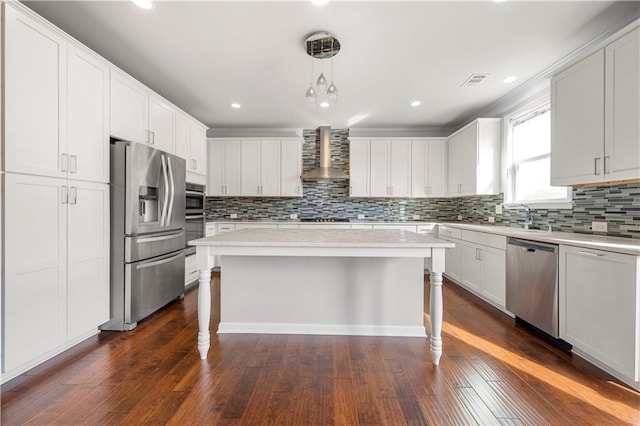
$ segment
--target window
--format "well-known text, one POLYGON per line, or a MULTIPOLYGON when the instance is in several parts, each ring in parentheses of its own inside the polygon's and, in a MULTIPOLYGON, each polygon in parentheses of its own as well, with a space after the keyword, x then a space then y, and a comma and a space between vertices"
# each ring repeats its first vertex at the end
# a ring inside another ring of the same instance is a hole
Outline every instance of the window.
POLYGON ((507 139, 507 187, 505 193, 505 203, 510 204, 546 204, 562 204, 553 207, 570 207, 571 198, 571 188, 550 186, 550 108, 548 99, 535 105, 517 111, 505 118, 507 139))

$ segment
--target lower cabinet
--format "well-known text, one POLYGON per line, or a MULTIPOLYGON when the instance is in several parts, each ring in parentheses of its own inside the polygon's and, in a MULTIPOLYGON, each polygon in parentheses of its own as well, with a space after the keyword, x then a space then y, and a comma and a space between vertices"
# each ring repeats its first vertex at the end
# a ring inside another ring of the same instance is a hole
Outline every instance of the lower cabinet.
POLYGON ((197 268, 197 264, 196 257, 195 253, 185 257, 185 287, 193 283, 198 280, 199 274, 197 268))
POLYGON ((574 346, 574 352, 578 353, 636 388, 640 390, 640 318, 638 314, 640 310, 640 257, 608 252, 560 245, 559 267, 559 307, 560 337, 574 346))
POLYGON ((5 273, 3 307, 4 318, 12 319, 2 323, 3 379, 18 374, 74 344, 83 338, 98 332, 98 326, 109 319, 109 185, 103 184, 7 173, 5 177, 4 256, 5 273))

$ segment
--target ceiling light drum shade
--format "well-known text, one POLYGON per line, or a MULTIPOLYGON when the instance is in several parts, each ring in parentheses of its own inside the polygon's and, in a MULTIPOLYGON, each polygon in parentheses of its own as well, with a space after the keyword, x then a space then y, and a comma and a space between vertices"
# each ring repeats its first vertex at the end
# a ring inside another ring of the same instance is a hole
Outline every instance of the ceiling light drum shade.
POLYGON ((341 46, 337 38, 332 34, 325 31, 321 31, 310 34, 305 40, 306 50, 307 54, 317 59, 326 59, 331 58, 339 53, 341 46))

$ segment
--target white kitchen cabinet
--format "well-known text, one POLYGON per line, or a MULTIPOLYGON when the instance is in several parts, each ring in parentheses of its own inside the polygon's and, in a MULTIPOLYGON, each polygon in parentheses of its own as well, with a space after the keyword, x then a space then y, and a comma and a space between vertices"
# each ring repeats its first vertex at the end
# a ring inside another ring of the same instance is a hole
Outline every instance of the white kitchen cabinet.
POLYGON ((171 153, 175 153, 175 111, 174 107, 165 100, 154 93, 150 93, 148 109, 149 113, 148 122, 148 129, 150 133, 149 138, 149 144, 155 148, 171 153))
POLYGON ((281 159, 280 163, 281 169, 281 196, 302 197, 302 183, 301 179, 302 165, 302 141, 297 139, 292 140, 281 140, 281 159))
POLYGON ((98 325, 109 320, 109 185, 55 178, 6 173, 5 178, 5 274, 3 306, 4 317, 11 319, 3 322, 3 373, 26 369, 98 331, 98 325))
POLYGON ((198 183, 204 183, 203 178, 206 182, 207 163, 206 162, 207 155, 206 150, 207 143, 206 136, 206 128, 201 125, 179 110, 176 114, 175 139, 175 154, 186 160, 187 182, 198 183))
POLYGON ((447 158, 447 149, 446 138, 429 138, 425 139, 416 139, 411 141, 411 171, 412 175, 411 180, 411 197, 441 197, 447 195, 447 189, 446 172, 448 159, 447 158))
POLYGON ((350 179, 350 197, 364 197, 369 196, 370 191, 369 180, 370 156, 370 145, 369 140, 364 140, 351 138, 349 143, 350 153, 349 169, 350 179))
POLYGON ((462 240, 451 237, 445 236, 440 236, 439 238, 445 241, 447 241, 455 244, 455 247, 445 250, 445 274, 447 278, 452 279, 458 282, 460 281, 462 264, 462 240))
POLYGON ((448 141, 448 194, 457 196, 498 194, 500 190, 500 167, 501 131, 500 127, 501 119, 497 118, 479 118, 451 135, 448 141))
POLYGON ((209 140, 209 182, 207 189, 209 196, 238 196, 241 192, 241 142, 234 140, 209 140))
POLYGON ((640 85, 638 77, 640 73, 640 30, 636 28, 619 39, 567 68, 553 77, 551 81, 551 184, 556 185, 578 185, 640 178, 640 85))
POLYGON ((149 93, 147 88, 136 80, 121 72, 115 69, 111 69, 110 110, 110 123, 111 135, 116 138, 145 144, 149 143, 150 138, 148 121, 149 119, 149 93))
POLYGON ((66 99, 66 41, 48 27, 18 11, 8 3, 5 8, 5 50, 4 54, 5 74, 4 94, 5 128, 5 170, 11 172, 19 172, 49 176, 65 177, 66 173, 62 166, 62 155, 66 153, 66 123, 64 119, 66 99))
POLYGON ((375 224, 373 225, 373 229, 379 229, 396 230, 400 230, 412 232, 416 233, 416 225, 402 224, 397 224, 390 223, 386 224, 375 224))
POLYGON ((67 132, 68 174, 69 178, 98 182, 108 183, 110 178, 109 161, 109 81, 110 81, 108 64, 91 53, 69 43, 68 55, 67 118, 68 128, 67 132))
POLYGON ((185 257, 185 287, 192 283, 198 280, 199 274, 197 267, 196 254, 192 254, 185 257))
POLYGON ((281 168, 280 163, 280 140, 243 140, 241 143, 241 195, 246 196, 280 196, 280 173, 281 168))
POLYGON ((217 223, 213 222, 208 222, 206 223, 205 236, 207 237, 211 236, 216 235, 216 231, 217 223))
POLYGON ((372 139, 370 143, 370 195, 373 197, 410 197, 411 175, 411 140, 384 140, 372 139))
POLYGON ((640 269, 640 257, 609 252, 561 245, 559 255, 559 307, 560 337, 573 345, 574 351, 640 390, 640 315, 640 281, 638 276, 640 269))

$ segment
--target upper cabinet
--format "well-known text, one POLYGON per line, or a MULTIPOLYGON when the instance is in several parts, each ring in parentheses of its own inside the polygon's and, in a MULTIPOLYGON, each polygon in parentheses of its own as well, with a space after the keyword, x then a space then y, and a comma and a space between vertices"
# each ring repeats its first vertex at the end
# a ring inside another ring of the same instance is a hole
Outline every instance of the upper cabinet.
POLYGON ((210 149, 209 196, 252 196, 256 197, 269 196, 302 196, 302 187, 300 177, 302 165, 302 148, 301 141, 297 139, 266 139, 224 140, 210 139, 210 149))
POLYGON ((6 131, 5 152, 5 171, 104 182, 109 181, 108 158, 108 104, 108 64, 80 46, 73 45, 51 28, 11 7, 6 7, 5 58, 5 121, 6 131))
POLYGON ((172 105, 162 98, 150 92, 148 109, 149 113, 148 122, 148 126, 150 137, 149 143, 155 148, 171 153, 175 153, 174 139, 175 135, 174 129, 176 112, 172 105))
POLYGON ((359 139, 351 138, 349 144, 350 157, 349 162, 350 166, 350 196, 355 197, 364 197, 369 196, 370 192, 369 172, 370 166, 370 141, 367 139, 359 139))
POLYGON ((551 185, 577 185, 636 179, 640 178, 640 78, 640 28, 635 29, 554 76, 551 81, 551 185))
POLYGON ((411 182, 411 196, 416 197, 438 197, 445 196, 447 192, 446 169, 447 171, 447 151, 446 138, 429 138, 427 139, 419 139, 411 141, 411 171, 412 175, 411 182))
POLYGON ((498 194, 500 190, 500 180, 501 118, 478 118, 449 137, 448 146, 448 194, 456 196, 498 194))
POLYGON ((205 183, 207 170, 206 167, 206 127, 205 127, 185 114, 178 111, 176 115, 175 126, 175 154, 186 160, 187 181, 195 183, 205 183))

